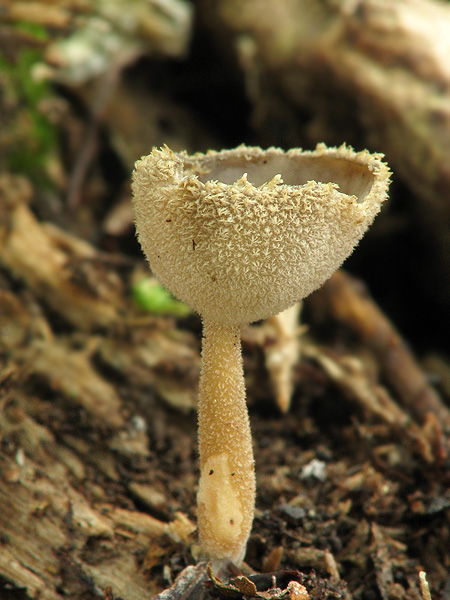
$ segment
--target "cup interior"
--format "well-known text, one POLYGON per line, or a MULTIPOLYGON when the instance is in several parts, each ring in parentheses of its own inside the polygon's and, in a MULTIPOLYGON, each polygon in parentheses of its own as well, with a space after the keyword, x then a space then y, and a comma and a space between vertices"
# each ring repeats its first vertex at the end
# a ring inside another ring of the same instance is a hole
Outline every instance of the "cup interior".
POLYGON ((280 174, 285 185, 298 186, 303 185, 310 181, 315 181, 319 183, 333 183, 338 185, 341 192, 357 198, 359 202, 363 202, 366 196, 370 191, 374 181, 374 176, 366 165, 342 157, 324 156, 305 153, 300 156, 291 156, 267 151, 264 156, 254 156, 243 160, 242 156, 231 156, 206 158, 202 163, 202 172, 199 176, 199 180, 204 183, 211 180, 219 181, 225 184, 232 184, 246 174, 248 179, 254 186, 258 187, 272 180, 274 176, 280 174))

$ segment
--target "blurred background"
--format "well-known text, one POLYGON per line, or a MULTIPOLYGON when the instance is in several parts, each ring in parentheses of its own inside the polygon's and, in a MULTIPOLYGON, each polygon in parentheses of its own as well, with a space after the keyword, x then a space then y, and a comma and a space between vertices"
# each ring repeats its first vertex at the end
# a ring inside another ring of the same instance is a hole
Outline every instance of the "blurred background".
POLYGON ((2 71, 0 165, 3 172, 23 174, 35 186, 32 205, 39 217, 61 225, 102 248, 137 255, 131 218, 129 178, 135 159, 166 142, 173 150, 202 151, 244 144, 311 148, 322 141, 330 145, 350 144, 356 148, 384 153, 394 173, 390 203, 346 267, 364 277, 377 300, 421 353, 437 346, 445 351, 450 327, 450 193, 449 180, 450 130, 448 5, 442 2, 370 1, 237 1, 188 0, 25 2, 3 2, 1 39, 2 71))

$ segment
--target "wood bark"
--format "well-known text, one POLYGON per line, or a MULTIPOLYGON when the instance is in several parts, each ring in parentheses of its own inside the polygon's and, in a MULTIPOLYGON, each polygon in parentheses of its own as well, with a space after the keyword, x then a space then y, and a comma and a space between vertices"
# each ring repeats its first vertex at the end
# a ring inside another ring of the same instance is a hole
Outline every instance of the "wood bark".
POLYGON ((439 290, 435 291, 444 305, 450 297, 450 166, 448 158, 450 153, 450 4, 435 0, 290 0, 203 0, 202 6, 206 12, 205 24, 223 44, 222 51, 229 54, 231 48, 244 76, 248 94, 254 106, 254 127, 265 134, 268 142, 288 146, 306 145, 323 141, 329 144, 348 142, 358 147, 362 144, 384 153, 394 173, 416 195, 417 201, 410 200, 409 209, 420 222, 435 258, 434 264, 430 262, 427 275, 439 290))
POLYGON ((118 277, 117 267, 87 243, 52 226, 38 222, 28 206, 32 190, 23 178, 3 176, 0 181, 0 205, 3 213, 0 229, 0 266, 3 278, 0 290, 0 596, 9 589, 23 590, 29 598, 56 600, 62 598, 98 598, 108 586, 117 597, 139 600, 161 589, 149 575, 157 557, 174 551, 190 541, 195 525, 184 513, 170 514, 163 508, 166 499, 162 473, 151 466, 150 435, 144 416, 149 409, 156 418, 154 402, 157 396, 183 412, 194 407, 199 356, 186 337, 173 332, 173 322, 140 317, 126 299, 124 281, 118 277), (125 388, 136 401, 125 403, 119 382, 134 381, 125 388), (59 323, 59 330, 54 332, 50 323, 59 323), (136 511, 134 501, 147 508, 136 511))

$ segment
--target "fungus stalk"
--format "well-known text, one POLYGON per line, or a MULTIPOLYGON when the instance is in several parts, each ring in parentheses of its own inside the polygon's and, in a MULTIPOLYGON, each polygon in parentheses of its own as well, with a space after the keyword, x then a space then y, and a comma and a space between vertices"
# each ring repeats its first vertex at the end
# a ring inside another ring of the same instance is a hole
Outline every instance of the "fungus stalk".
POLYGON ((222 324, 209 319, 203 319, 202 366, 199 390, 198 412, 200 465, 201 473, 199 486, 197 515, 202 549, 217 562, 213 567, 219 566, 222 559, 228 559, 239 565, 243 559, 253 520, 255 492, 255 480, 251 433, 245 396, 245 388, 241 350, 240 331, 239 326, 222 324))

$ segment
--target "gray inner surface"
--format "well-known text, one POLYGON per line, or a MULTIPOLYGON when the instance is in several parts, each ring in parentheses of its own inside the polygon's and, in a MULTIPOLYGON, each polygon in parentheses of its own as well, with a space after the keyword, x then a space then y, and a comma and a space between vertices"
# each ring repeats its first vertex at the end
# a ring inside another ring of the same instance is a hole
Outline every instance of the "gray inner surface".
POLYGON ((344 194, 357 196, 359 202, 362 202, 371 189, 374 178, 367 165, 359 164, 345 158, 338 158, 326 156, 306 156, 289 157, 285 155, 267 155, 263 157, 254 157, 249 160, 245 161, 242 156, 222 158, 216 157, 202 164, 205 170, 198 178, 204 183, 211 180, 215 180, 228 184, 234 183, 246 173, 248 179, 253 185, 258 186, 270 181, 275 175, 280 174, 285 184, 296 186, 304 185, 309 181, 314 181, 322 183, 336 183, 344 194))

